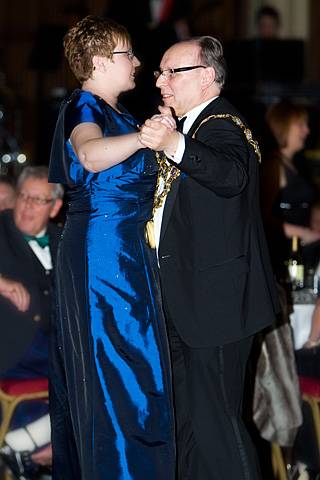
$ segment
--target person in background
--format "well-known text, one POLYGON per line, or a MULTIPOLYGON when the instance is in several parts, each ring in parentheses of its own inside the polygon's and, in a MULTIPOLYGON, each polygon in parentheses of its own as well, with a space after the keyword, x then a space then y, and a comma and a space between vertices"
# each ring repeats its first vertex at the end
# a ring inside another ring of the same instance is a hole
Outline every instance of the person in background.
MULTIPOLYGON (((283 100, 269 107, 266 116, 266 121, 271 133, 270 143, 271 147, 266 150, 262 167, 261 184, 261 200, 264 222, 274 270, 278 283, 278 288, 284 292, 281 306, 283 312, 292 313, 293 300, 286 262, 290 255, 291 249, 291 238, 297 236, 302 246, 301 252, 306 273, 312 272, 317 258, 319 259, 320 233, 312 217, 316 198, 314 187, 300 173, 295 162, 296 154, 304 148, 306 139, 309 133, 308 112, 304 107, 287 100, 283 100)), ((286 411, 289 412, 296 399, 292 390, 288 390, 288 384, 287 379, 301 376, 317 370, 318 363, 315 345, 317 339, 318 329, 319 306, 316 306, 313 315, 313 325, 310 335, 303 349, 294 351, 294 346, 289 344, 290 337, 282 340, 287 342, 287 358, 291 358, 291 350, 294 354, 295 370, 291 369, 290 377, 281 367, 281 362, 276 362, 279 366, 278 383, 280 380, 287 390, 280 405, 285 405, 290 398, 286 411)), ((300 468, 300 464, 305 464, 311 476, 312 471, 319 471, 319 460, 318 455, 314 453, 314 441, 309 423, 308 413, 302 403, 302 411, 301 426, 296 430, 290 452, 292 468, 300 468), (307 440, 309 448, 304 448, 307 440)), ((273 332, 281 331, 281 326, 278 321, 273 332)), ((290 327, 289 316, 287 322, 290 327)), ((287 416, 285 411, 282 417, 287 416)))
MULTIPOLYGON (((313 274, 319 277, 320 273, 320 241, 318 240, 307 244, 303 246, 302 251, 307 271, 307 275, 309 276, 313 274)), ((316 199, 311 208, 310 216, 310 220, 309 224, 312 231, 320 233, 320 202, 318 197, 316 194, 316 199)), ((313 280, 314 286, 309 281, 308 287, 310 288, 315 287, 318 281, 314 276, 313 280)), ((312 280, 312 278, 309 279, 312 280)))
POLYGON ((316 197, 314 187, 299 172, 295 163, 295 157, 304 147, 309 131, 307 110, 302 106, 297 105, 288 100, 283 100, 271 106, 266 114, 266 122, 271 134, 270 139, 270 145, 266 146, 261 173, 261 205, 269 247, 275 272, 280 280, 285 275, 284 264, 290 253, 290 240, 293 236, 297 236, 303 245, 309 245, 320 240, 320 232, 310 227, 310 219, 311 209, 316 197))
POLYGON ((160 269, 162 291, 171 349, 177 426, 178 479, 198 480, 251 480, 260 478, 255 453, 242 419, 241 412, 246 366, 254 335, 272 322, 277 310, 277 299, 260 216, 258 193, 259 165, 259 149, 241 115, 221 94, 227 72, 221 43, 213 37, 204 36, 175 44, 164 53, 156 77, 156 85, 161 91, 164 107, 159 107, 160 114, 146 121, 141 130, 141 143, 159 153, 161 182, 155 198, 163 201, 170 186, 170 191, 164 204, 160 204, 153 217, 160 269), (170 128, 164 121, 172 118, 173 110, 178 120, 179 131, 170 128))
MULTIPOLYGON (((25 167, 17 180, 17 197, 14 209, 0 212, 0 309, 1 331, 0 366, 0 381, 10 381, 29 380, 48 377, 48 338, 52 305, 52 269, 54 265, 60 229, 51 221, 57 214, 62 204, 63 190, 61 185, 48 184, 48 168, 44 166, 25 167)), ((40 402, 32 405, 25 403, 16 411, 11 427, 12 431, 20 429, 18 433, 8 432, 8 443, 1 451, 1 456, 15 472, 28 478, 28 470, 32 462, 30 458, 31 453, 43 446, 42 440, 43 434, 50 442, 50 425, 44 420, 44 428, 38 430, 40 437, 33 435, 31 440, 26 427, 48 413, 48 403, 40 402), (19 460, 22 452, 26 452, 19 460)), ((37 451, 37 455, 42 455, 37 451)))
POLYGON ((156 256, 147 246, 144 234, 145 225, 151 214, 157 174, 157 164, 153 153, 144 148, 139 139, 139 126, 137 121, 118 101, 119 94, 134 89, 136 70, 141 63, 132 50, 131 38, 124 27, 110 19, 89 15, 69 30, 64 40, 65 53, 72 71, 81 85, 61 107, 52 146, 49 181, 63 183, 68 197, 68 212, 58 253, 56 283, 56 316, 54 324, 51 391, 50 398, 53 438, 53 478, 68 480, 142 479, 173 480, 175 472, 175 445, 169 352, 157 281, 156 256))
POLYGON ((272 6, 265 5, 260 7, 256 13, 257 36, 258 38, 267 40, 272 39, 276 39, 279 37, 279 33, 281 25, 281 21, 279 12, 272 6))
POLYGON ((320 202, 318 199, 312 206, 310 218, 310 226, 312 230, 320 232, 320 202))
POLYGON ((6 177, 4 177, 0 176, 0 211, 7 209, 11 209, 14 207, 16 199, 16 195, 15 188, 12 182, 6 177))
MULTIPOLYGON (((318 298, 315 304, 315 307, 312 316, 311 326, 308 338, 302 347, 308 349, 316 347, 319 347, 320 341, 320 299, 318 298)), ((318 369, 319 365, 319 362, 315 362, 314 367, 318 373, 308 374, 306 376, 318 378, 320 379, 320 370, 318 369)))
MULTIPOLYGON (((295 351, 296 364, 300 382, 301 394, 310 389, 310 384, 315 391, 319 391, 320 377, 320 299, 318 298, 315 303, 311 319, 308 337, 302 347, 295 351)), ((320 459, 317 435, 315 429, 314 420, 308 402, 302 402, 303 422, 298 432, 294 446, 293 452, 296 465, 298 469, 305 473, 299 479, 307 478, 310 480, 318 480, 320 477, 320 459)))

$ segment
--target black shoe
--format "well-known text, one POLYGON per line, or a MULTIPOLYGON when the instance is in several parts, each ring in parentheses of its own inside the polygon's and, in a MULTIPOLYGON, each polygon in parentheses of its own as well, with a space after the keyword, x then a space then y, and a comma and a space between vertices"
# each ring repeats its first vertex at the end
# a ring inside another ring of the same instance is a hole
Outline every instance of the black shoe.
POLYGON ((33 462, 30 452, 26 451, 21 452, 17 452, 13 451, 9 446, 3 446, 0 451, 0 455, 4 463, 12 472, 16 476, 18 480, 35 480, 40 472, 40 466, 33 462))

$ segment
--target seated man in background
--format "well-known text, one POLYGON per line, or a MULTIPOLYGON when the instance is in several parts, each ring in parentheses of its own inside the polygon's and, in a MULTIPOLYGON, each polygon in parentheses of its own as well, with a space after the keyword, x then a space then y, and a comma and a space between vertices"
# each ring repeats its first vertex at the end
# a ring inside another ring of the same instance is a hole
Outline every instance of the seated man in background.
MULTIPOLYGON (((47 179, 48 173, 47 167, 26 167, 19 176, 17 184, 17 199, 13 210, 7 210, 0 213, 0 319, 1 323, 0 380, 19 380, 48 378, 48 337, 51 309, 52 269, 54 264, 60 230, 58 226, 49 221, 58 214, 62 204, 63 190, 60 185, 49 184, 47 179)), ((44 401, 32 406, 28 404, 22 404, 20 411, 14 416, 11 429, 16 430, 29 424, 34 424, 41 416, 47 417, 48 406, 44 401)), ((31 449, 28 445, 27 429, 23 429, 26 441, 12 435, 7 435, 11 449, 7 446, 2 449, 2 457, 13 462, 16 458, 13 453, 25 450, 32 451, 43 445, 35 438, 31 449)), ((24 478, 33 478, 20 471, 24 478)), ((48 420, 42 424, 48 426, 48 420)))
POLYGON ((7 209, 12 209, 14 206, 16 198, 16 194, 15 189, 13 184, 7 177, 1 176, 0 177, 0 211, 7 209))

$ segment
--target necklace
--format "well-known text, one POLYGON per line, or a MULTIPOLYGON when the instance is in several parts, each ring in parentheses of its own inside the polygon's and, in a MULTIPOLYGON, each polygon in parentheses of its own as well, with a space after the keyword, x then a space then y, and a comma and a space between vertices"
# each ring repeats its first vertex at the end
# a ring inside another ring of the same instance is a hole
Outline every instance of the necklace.
POLYGON ((171 188, 173 182, 178 178, 180 174, 180 170, 173 165, 169 164, 166 157, 164 153, 160 156, 159 152, 156 152, 156 158, 158 165, 158 173, 151 219, 146 223, 145 228, 145 238, 146 242, 150 248, 155 249, 156 245, 155 237, 154 220, 155 213, 157 209, 161 208, 171 188))
MULTIPOLYGON (((150 248, 156 248, 154 224, 154 216, 157 209, 161 207, 171 188, 173 181, 180 176, 180 170, 168 162, 164 153, 162 156, 156 151, 156 158, 159 166, 156 188, 151 219, 145 224, 145 239, 150 248), (163 188, 160 187, 162 182, 163 188)), ((259 163, 261 163, 261 155, 258 143, 253 137, 251 130, 245 125, 239 117, 231 114, 213 114, 203 119, 197 127, 191 138, 195 138, 198 131, 203 124, 212 119, 226 119, 230 120, 238 126, 243 132, 247 141, 253 148, 259 163)))

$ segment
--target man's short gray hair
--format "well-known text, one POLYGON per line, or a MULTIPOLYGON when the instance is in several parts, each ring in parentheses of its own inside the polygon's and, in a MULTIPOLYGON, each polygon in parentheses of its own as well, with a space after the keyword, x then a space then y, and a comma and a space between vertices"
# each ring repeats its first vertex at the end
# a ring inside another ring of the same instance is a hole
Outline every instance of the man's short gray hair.
MULTIPOLYGON (((44 179, 48 180, 48 175, 49 171, 47 166, 28 166, 23 169, 18 178, 17 183, 17 189, 20 190, 21 186, 27 178, 44 179)), ((62 199, 64 194, 64 190, 61 184, 50 184, 53 186, 52 191, 52 195, 54 199, 62 199)))
POLYGON ((209 36, 201 36, 193 39, 200 47, 200 60, 199 58, 201 64, 209 67, 213 67, 216 73, 215 82, 222 88, 225 82, 226 78, 227 68, 225 59, 223 55, 223 48, 221 42, 217 39, 213 37, 209 36))

